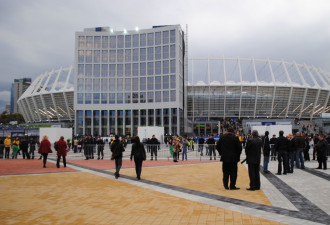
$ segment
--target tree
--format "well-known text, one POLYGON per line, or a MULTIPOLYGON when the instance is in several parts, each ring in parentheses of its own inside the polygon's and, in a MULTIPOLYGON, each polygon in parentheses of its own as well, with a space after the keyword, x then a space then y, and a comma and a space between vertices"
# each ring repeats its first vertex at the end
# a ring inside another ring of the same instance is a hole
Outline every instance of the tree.
POLYGON ((25 122, 24 118, 21 113, 7 114, 7 112, 5 111, 0 114, 0 123, 4 124, 8 124, 11 121, 17 121, 18 124, 23 123, 25 122))

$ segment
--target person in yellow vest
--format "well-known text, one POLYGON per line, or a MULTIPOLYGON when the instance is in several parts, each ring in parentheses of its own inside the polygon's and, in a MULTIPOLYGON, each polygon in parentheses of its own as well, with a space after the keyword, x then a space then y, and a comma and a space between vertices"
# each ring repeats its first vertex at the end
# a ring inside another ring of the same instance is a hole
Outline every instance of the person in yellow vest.
POLYGON ((11 138, 10 136, 6 136, 8 137, 4 140, 5 148, 5 159, 9 159, 9 156, 11 144, 11 138))
POLYGON ((12 159, 15 159, 13 158, 17 159, 18 147, 19 149, 20 142, 18 137, 15 137, 17 138, 13 141, 12 146, 13 144, 13 152, 12 159))

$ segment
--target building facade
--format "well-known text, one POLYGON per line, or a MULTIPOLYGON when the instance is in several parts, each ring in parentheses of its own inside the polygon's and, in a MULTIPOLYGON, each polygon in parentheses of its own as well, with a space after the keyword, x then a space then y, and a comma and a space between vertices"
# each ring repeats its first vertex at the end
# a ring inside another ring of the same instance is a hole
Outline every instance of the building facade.
POLYGON ((155 26, 150 29, 126 31, 114 31, 108 27, 90 28, 86 29, 82 32, 76 32, 75 41, 75 87, 74 98, 75 120, 75 134, 96 135, 106 136, 112 134, 116 134, 132 136, 137 134, 137 126, 163 126, 166 134, 183 134, 186 103, 187 77, 185 38, 184 33, 179 25, 171 25, 169 26, 155 26))
POLYGON ((14 79, 14 83, 12 84, 11 91, 11 104, 10 113, 22 113, 18 106, 17 101, 19 98, 27 89, 31 84, 31 78, 23 78, 19 79, 14 79))

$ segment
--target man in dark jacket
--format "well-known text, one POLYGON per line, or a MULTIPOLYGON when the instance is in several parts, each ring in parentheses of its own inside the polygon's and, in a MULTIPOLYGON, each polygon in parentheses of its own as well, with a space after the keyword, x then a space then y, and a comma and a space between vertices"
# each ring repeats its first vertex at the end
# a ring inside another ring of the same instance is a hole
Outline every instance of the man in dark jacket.
POLYGON ((294 139, 295 148, 296 152, 296 167, 298 168, 305 169, 304 162, 303 151, 305 147, 305 138, 302 136, 301 135, 299 131, 298 133, 297 131, 296 136, 294 139))
POLYGON ((159 148, 159 144, 160 144, 156 137, 155 136, 154 134, 152 137, 152 139, 151 137, 149 144, 150 142, 151 156, 151 160, 153 160, 153 155, 155 155, 155 160, 157 160, 157 151, 159 148))
POLYGON ((278 171, 277 175, 281 175, 282 173, 282 162, 283 164, 283 174, 285 174, 286 175, 288 171, 288 154, 289 142, 287 138, 283 136, 284 133, 281 129, 279 132, 279 136, 276 141, 275 146, 275 150, 278 156, 278 171))
POLYGON ((198 147, 199 147, 198 151, 200 152, 200 156, 203 156, 203 151, 204 143, 205 141, 203 137, 200 137, 198 143, 199 144, 198 147))
POLYGON ((266 131, 262 141, 264 161, 263 164, 263 172, 266 173, 270 173, 268 169, 269 160, 270 154, 270 146, 269 133, 270 132, 266 131))
POLYGON ((235 135, 234 129, 230 127, 229 127, 226 134, 220 137, 219 141, 217 143, 217 149, 221 157, 220 161, 222 161, 223 179, 223 183, 224 187, 228 190, 229 189, 228 182, 230 177, 230 189, 233 190, 237 190, 240 188, 236 187, 237 174, 237 170, 238 170, 237 164, 240 160, 241 150, 242 152, 242 146, 239 140, 235 135))
POLYGON ((36 148, 36 141, 32 138, 31 137, 29 144, 30 148, 29 153, 32 159, 34 159, 34 152, 36 148))
POLYGON ((209 150, 210 160, 212 160, 212 153, 213 151, 214 159, 215 160, 216 160, 215 145, 215 141, 212 135, 210 135, 206 142, 207 145, 208 143, 209 150))
POLYGON ((97 149, 98 159, 97 157, 98 161, 100 159, 100 155, 101 155, 101 159, 103 160, 104 154, 104 146, 105 144, 101 137, 100 136, 96 143, 97 145, 97 149))
POLYGON ((247 188, 248 191, 260 190, 260 176, 259 172, 260 168, 261 154, 262 141, 258 136, 258 131, 254 130, 252 132, 252 137, 248 139, 245 150, 246 156, 246 161, 248 165, 248 169, 250 181, 250 188, 247 188))
POLYGON ((271 155, 271 159, 269 160, 274 161, 272 160, 276 161, 276 153, 274 145, 275 145, 276 141, 276 136, 274 133, 272 137, 270 140, 271 155))
POLYGON ((115 139, 111 146, 112 157, 115 161, 116 172, 115 173, 115 177, 117 180, 120 175, 119 174, 120 168, 121 170, 122 162, 123 152, 125 151, 124 147, 122 143, 119 139, 119 135, 117 135, 116 134, 115 139))
POLYGON ((29 158, 30 160, 30 155, 28 151, 28 149, 29 145, 27 140, 23 137, 20 143, 20 148, 22 151, 23 158, 24 160, 26 156, 28 160, 29 158))
POLYGON ((318 142, 316 146, 316 150, 317 158, 319 165, 317 169, 322 169, 322 163, 323 165, 323 169, 326 170, 327 168, 327 153, 328 147, 329 147, 327 142, 324 138, 323 135, 319 135, 318 138, 319 141, 318 142))

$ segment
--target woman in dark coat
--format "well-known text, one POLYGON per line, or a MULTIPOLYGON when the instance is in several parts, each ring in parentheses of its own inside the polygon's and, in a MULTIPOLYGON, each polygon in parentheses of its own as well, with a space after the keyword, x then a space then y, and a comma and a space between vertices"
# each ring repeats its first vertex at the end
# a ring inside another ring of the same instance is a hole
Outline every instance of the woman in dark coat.
POLYGON ((137 135, 134 139, 134 144, 133 142, 132 149, 130 159, 131 161, 134 155, 135 168, 137 176, 137 179, 140 180, 140 176, 142 171, 142 164, 145 159, 146 161, 146 152, 144 146, 140 141, 140 139, 137 135))
POLYGON ((325 171, 327 168, 327 156, 328 144, 327 142, 321 134, 320 136, 319 134, 318 139, 319 140, 316 146, 316 150, 317 158, 319 165, 316 169, 322 169, 322 164, 325 171))
POLYGON ((64 167, 66 167, 66 163, 67 149, 67 143, 65 141, 63 136, 61 136, 59 140, 56 142, 57 148, 57 163, 56 165, 58 169, 60 166, 60 161, 62 155, 63 158, 63 163, 64 167))
POLYGON ((114 142, 111 144, 111 148, 112 156, 111 158, 115 160, 115 166, 116 168, 115 177, 117 180, 120 175, 119 176, 119 172, 122 165, 122 161, 123 153, 121 152, 125 151, 125 150, 122 143, 119 139, 119 135, 116 135, 115 138, 114 142))
POLYGON ((250 188, 246 189, 252 191, 256 190, 260 190, 260 175, 259 173, 260 169, 261 151, 262 145, 262 141, 258 136, 258 131, 254 130, 252 132, 252 137, 248 139, 245 150, 246 154, 246 161, 248 165, 248 169, 250 181, 250 188))
POLYGON ((43 168, 46 168, 46 164, 48 155, 48 153, 52 153, 51 147, 51 143, 49 142, 48 137, 46 134, 43 138, 43 139, 40 144, 38 151, 38 153, 42 155, 43 159, 43 168))

